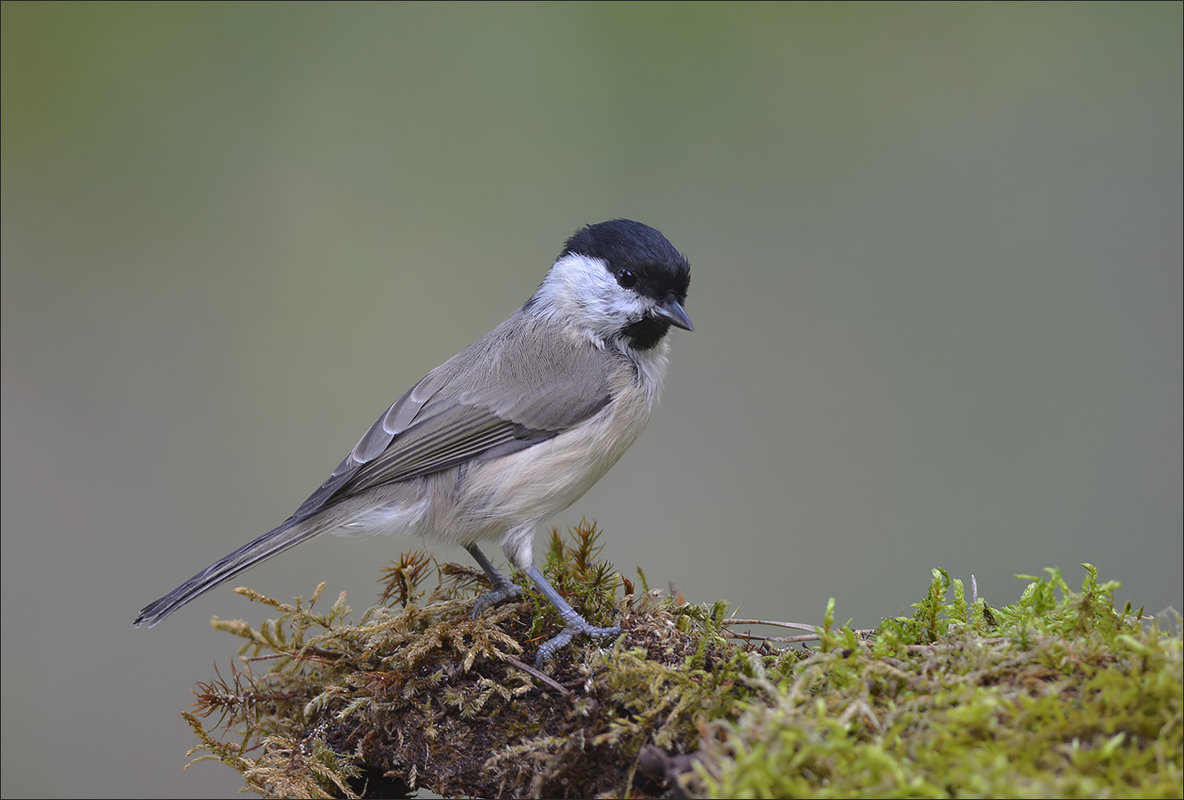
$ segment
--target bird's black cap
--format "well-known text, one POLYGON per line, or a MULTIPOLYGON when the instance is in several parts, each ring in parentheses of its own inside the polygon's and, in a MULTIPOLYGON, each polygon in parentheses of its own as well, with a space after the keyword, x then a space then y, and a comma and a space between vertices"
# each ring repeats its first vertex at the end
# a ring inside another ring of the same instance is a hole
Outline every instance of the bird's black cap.
POLYGON ((638 278, 636 290, 659 301, 674 298, 680 303, 685 301, 690 275, 688 260, 657 230, 642 223, 627 219, 617 219, 586 226, 568 238, 560 258, 574 253, 603 260, 611 273, 616 275, 624 268, 630 268, 638 278))

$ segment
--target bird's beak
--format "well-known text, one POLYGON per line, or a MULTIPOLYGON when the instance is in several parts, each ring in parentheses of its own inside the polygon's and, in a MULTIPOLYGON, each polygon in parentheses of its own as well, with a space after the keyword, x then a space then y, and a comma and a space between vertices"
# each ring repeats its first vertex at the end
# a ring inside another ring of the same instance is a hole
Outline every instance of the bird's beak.
POLYGON ((672 299, 662 305, 658 306, 655 310, 655 315, 675 326, 690 331, 694 330, 693 325, 683 306, 676 300, 672 299))

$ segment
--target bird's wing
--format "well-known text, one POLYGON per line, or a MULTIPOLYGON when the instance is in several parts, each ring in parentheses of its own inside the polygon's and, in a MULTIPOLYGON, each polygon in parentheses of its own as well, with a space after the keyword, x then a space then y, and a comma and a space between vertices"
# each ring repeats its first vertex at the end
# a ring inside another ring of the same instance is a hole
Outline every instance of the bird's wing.
POLYGON ((632 371, 625 360, 572 337, 544 321, 516 317, 504 323, 424 377, 380 417, 322 485, 301 506, 293 516, 304 519, 340 499, 373 487, 425 475, 474 459, 485 459, 511 453, 549 439, 595 414, 610 401, 613 391, 632 371))

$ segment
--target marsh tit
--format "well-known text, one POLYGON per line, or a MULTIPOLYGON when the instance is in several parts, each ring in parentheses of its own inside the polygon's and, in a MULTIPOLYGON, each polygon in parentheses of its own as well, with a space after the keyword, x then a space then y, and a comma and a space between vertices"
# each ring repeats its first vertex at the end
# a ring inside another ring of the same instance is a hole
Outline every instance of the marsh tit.
POLYGON ((542 524, 582 496, 621 456, 637 437, 656 405, 667 366, 670 326, 694 330, 684 306, 689 280, 689 263, 658 230, 632 220, 618 219, 584 227, 572 235, 533 296, 507 320, 425 376, 380 417, 319 488, 282 524, 210 565, 139 613, 133 624, 152 626, 200 595, 258 563, 322 533, 399 533, 431 536, 466 547, 490 579, 492 590, 478 599, 473 615, 522 591, 495 569, 477 545, 478 540, 498 540, 509 562, 520 569, 555 606, 566 624, 563 631, 540 647, 536 660, 540 665, 576 635, 614 636, 620 627, 592 627, 556 591, 533 564, 533 537, 542 524))

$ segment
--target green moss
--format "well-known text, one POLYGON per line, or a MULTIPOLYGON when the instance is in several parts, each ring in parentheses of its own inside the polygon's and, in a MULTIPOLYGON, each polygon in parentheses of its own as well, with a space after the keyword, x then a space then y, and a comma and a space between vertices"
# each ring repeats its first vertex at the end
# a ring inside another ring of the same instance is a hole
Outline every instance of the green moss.
POLYGON ((352 623, 343 596, 324 614, 315 610, 323 585, 307 603, 285 604, 242 590, 281 613, 256 629, 244 622, 214 620, 216 626, 244 639, 238 666, 199 687, 196 712, 185 715, 199 738, 198 758, 220 760, 242 773, 248 789, 265 796, 379 796, 425 787, 443 796, 662 796, 671 792, 740 797, 811 795, 1181 796, 1181 639, 1146 625, 1137 612, 1113 609, 1114 583, 1099 583, 1091 566, 1080 592, 1070 591, 1056 570, 1032 581, 1016 604, 992 609, 938 569, 912 616, 886 620, 875 633, 834 626, 834 601, 811 638, 818 646, 777 649, 765 638, 737 640, 723 602, 701 607, 647 588, 643 572, 638 586, 599 560, 596 526, 581 524, 565 538, 554 532, 543 571, 593 624, 621 623, 622 635, 606 645, 581 642, 562 651, 543 676, 528 664, 536 641, 554 635, 560 624, 545 600, 533 594, 469 619, 475 596, 483 589, 480 572, 409 553, 386 571, 383 601, 352 623))
POLYGON ((1138 614, 1113 609, 1114 582, 1098 584, 1096 570, 1088 564, 1081 592, 1072 592, 1055 569, 1043 579, 1033 578, 1018 603, 991 610, 980 600, 967 603, 962 587, 939 569, 913 617, 888 620, 864 645, 851 647, 850 631, 826 632, 821 650, 797 665, 788 684, 757 679, 763 698, 733 720, 716 720, 704 735, 705 757, 693 783, 699 793, 730 797, 857 796, 911 797, 986 796, 1063 797, 1179 797, 1181 793, 1182 701, 1181 638, 1167 634, 1142 623, 1138 614))

